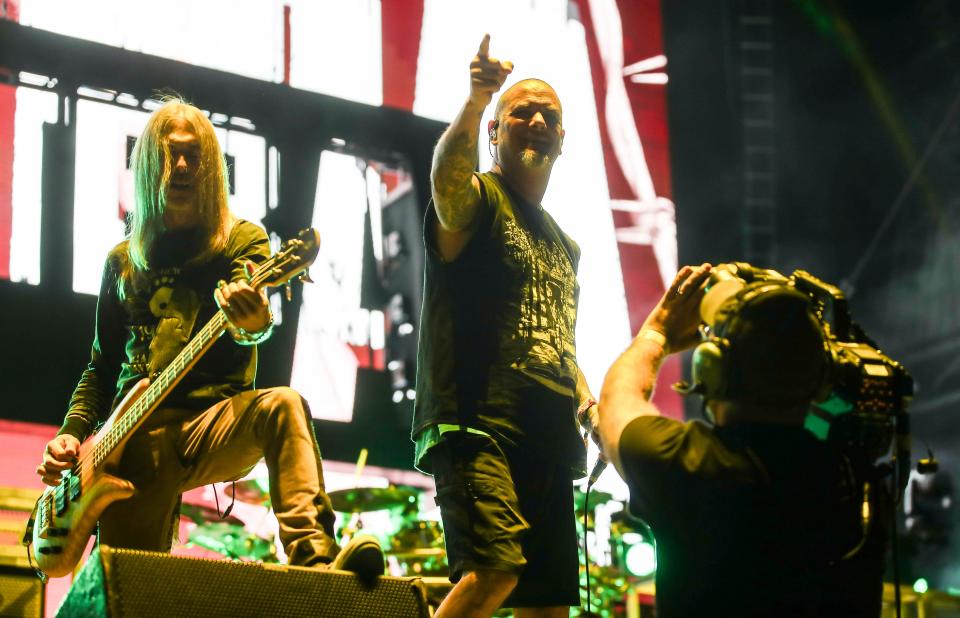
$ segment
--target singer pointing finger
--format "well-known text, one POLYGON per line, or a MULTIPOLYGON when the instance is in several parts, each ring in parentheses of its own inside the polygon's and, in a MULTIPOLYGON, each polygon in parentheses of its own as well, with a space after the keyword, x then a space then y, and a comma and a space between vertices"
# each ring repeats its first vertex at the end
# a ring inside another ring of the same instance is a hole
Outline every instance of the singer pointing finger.
POLYGON ((513 71, 513 64, 490 55, 490 35, 485 35, 470 65, 470 95, 436 147, 431 174, 433 207, 428 209, 424 230, 426 249, 425 287, 417 377, 417 396, 412 436, 416 444, 417 467, 435 476, 454 588, 437 611, 437 616, 490 616, 500 605, 522 609, 517 616, 566 616, 570 605, 579 605, 577 544, 571 481, 585 475, 585 446, 577 428, 577 409, 588 415, 594 400, 577 365, 574 333, 578 298, 576 271, 581 250, 540 204, 564 140, 561 103, 555 89, 540 79, 523 79, 505 90, 497 101, 494 117, 483 129, 494 159, 491 171, 477 174, 480 124, 485 109, 513 71))

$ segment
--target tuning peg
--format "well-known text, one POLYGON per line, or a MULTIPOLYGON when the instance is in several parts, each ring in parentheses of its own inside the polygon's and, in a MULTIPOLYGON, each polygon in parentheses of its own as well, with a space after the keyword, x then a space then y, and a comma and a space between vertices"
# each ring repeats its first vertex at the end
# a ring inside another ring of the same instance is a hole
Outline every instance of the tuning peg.
POLYGON ((314 283, 314 281, 309 275, 309 269, 305 269, 302 273, 299 278, 299 280, 303 283, 314 283))
POLYGON ((285 284, 285 295, 286 299, 288 302, 292 301, 292 287, 289 281, 285 284))

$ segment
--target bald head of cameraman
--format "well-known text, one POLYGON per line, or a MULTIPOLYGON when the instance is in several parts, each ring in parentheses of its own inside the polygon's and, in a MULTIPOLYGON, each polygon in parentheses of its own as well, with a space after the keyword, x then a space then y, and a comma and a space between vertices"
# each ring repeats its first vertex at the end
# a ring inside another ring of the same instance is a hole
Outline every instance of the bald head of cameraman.
POLYGON ((885 547, 881 500, 868 521, 863 518, 864 496, 880 488, 866 489, 862 468, 834 446, 818 439, 803 427, 804 418, 826 367, 822 330, 801 294, 788 292, 753 295, 749 303, 729 301, 718 311, 737 327, 713 334, 722 338, 722 371, 715 362, 710 369, 710 387, 704 393, 704 416, 709 420, 683 422, 663 417, 650 401, 660 363, 667 355, 692 348, 699 343, 700 307, 711 266, 683 267, 631 344, 610 369, 603 383, 597 421, 603 450, 630 488, 630 512, 650 525, 657 542, 656 596, 658 617, 703 615, 724 616, 879 616, 885 547))

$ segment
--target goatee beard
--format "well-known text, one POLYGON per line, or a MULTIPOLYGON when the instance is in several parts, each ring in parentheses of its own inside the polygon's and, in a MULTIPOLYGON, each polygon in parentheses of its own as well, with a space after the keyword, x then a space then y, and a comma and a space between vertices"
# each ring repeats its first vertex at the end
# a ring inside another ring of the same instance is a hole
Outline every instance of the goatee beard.
POLYGON ((529 169, 541 169, 545 167, 549 167, 553 161, 552 157, 548 154, 541 153, 531 148, 525 148, 520 155, 520 162, 529 169))

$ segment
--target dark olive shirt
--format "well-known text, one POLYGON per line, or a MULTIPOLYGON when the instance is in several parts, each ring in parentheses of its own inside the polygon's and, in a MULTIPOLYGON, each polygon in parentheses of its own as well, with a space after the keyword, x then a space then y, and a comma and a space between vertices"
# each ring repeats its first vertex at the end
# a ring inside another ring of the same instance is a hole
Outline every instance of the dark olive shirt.
POLYGON ((434 208, 428 208, 425 224, 426 265, 417 372, 417 394, 412 434, 415 439, 426 427, 447 423, 482 430, 506 445, 543 444, 558 458, 583 459, 583 445, 574 422, 577 373, 575 339, 576 314, 579 289, 576 274, 580 248, 539 205, 525 202, 495 173, 478 174, 481 190, 478 227, 456 260, 445 262, 436 250, 435 228, 437 220, 434 208))
MULTIPOLYGON (((118 285, 120 274, 127 260, 127 242, 120 243, 107 255, 97 306, 95 331, 90 360, 74 392, 60 433, 67 433, 82 439, 91 434, 98 422, 104 420, 129 389, 141 379, 160 372, 218 311, 212 294, 219 280, 231 281, 244 278, 243 264, 247 261, 260 263, 269 257, 269 242, 262 228, 241 219, 233 226, 225 251, 205 263, 185 266, 189 257, 198 254, 199 239, 194 231, 166 233, 158 242, 150 261, 151 269, 136 276, 121 301, 118 285)), ((221 400, 252 388, 256 371, 256 347, 237 346, 229 337, 221 337, 162 402, 164 407, 201 411, 221 400)))
POLYGON ((879 616, 888 521, 884 514, 884 499, 874 500, 874 520, 865 538, 861 513, 863 480, 841 453, 800 427, 745 423, 715 428, 700 422, 683 423, 662 417, 648 416, 635 419, 624 429, 620 441, 620 456, 630 494, 630 511, 649 523, 657 542, 656 603, 659 618, 679 616, 879 616), (864 547, 847 560, 843 557, 865 539, 864 547))

